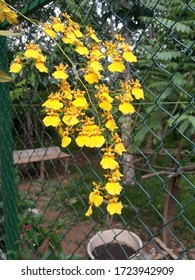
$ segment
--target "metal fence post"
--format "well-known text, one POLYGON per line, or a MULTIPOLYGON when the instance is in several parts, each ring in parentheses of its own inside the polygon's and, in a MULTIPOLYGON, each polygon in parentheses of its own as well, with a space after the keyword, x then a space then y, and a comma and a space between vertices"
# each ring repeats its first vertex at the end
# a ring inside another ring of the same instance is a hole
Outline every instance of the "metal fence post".
MULTIPOLYGON (((4 216, 4 222, 5 240, 7 256, 8 259, 17 259, 18 245, 18 229, 17 218, 16 195, 16 191, 14 179, 13 151, 12 135, 11 114, 10 107, 11 104, 9 94, 9 83, 0 83, 0 173, 2 181, 2 185, 4 216)), ((7 72, 8 67, 7 60, 7 41, 5 37, 0 37, 0 60, 1 64, 0 66, 3 71, 7 72)))

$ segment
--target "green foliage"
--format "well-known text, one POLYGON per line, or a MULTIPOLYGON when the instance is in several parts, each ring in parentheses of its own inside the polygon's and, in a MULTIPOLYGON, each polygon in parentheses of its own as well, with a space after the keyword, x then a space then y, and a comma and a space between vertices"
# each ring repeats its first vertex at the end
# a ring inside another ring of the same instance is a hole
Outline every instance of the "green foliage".
POLYGON ((133 153, 136 152, 138 147, 140 147, 141 144, 143 144, 145 138, 147 133, 148 133, 148 130, 146 126, 142 126, 141 128, 139 125, 138 129, 137 131, 135 127, 135 131, 133 136, 132 145, 128 150, 127 148, 127 152, 133 153))
MULTIPOLYGON (((186 133, 186 136, 194 135, 195 133, 195 117, 192 115, 187 114, 183 113, 185 114, 179 115, 180 114, 175 115, 175 119, 170 118, 168 121, 169 126, 173 126, 176 122, 178 125, 178 131, 182 134, 186 133)), ((193 114, 193 113, 194 112, 190 113, 193 114)))
MULTIPOLYGON (((33 208, 35 205, 35 201, 27 197, 25 193, 21 191, 18 195, 18 218, 20 233, 20 237, 19 244, 20 242, 19 251, 20 259, 31 259, 54 260, 80 259, 82 257, 78 255, 68 256, 64 254, 63 246, 62 248, 61 243, 64 237, 64 230, 68 221, 66 216, 62 218, 55 219, 50 219, 49 223, 43 226, 44 222, 43 214, 38 214, 33 212, 33 208), (47 249, 42 254, 40 247, 47 243, 47 249)), ((55 186, 53 184, 52 190, 54 188, 55 186)))
POLYGON ((156 21, 160 23, 160 25, 169 29, 169 31, 173 31, 177 33, 182 34, 184 33, 189 34, 193 31, 191 27, 189 26, 194 25, 194 21, 190 21, 184 22, 186 21, 179 22, 175 22, 175 20, 171 20, 166 18, 158 17, 153 20, 156 24, 156 21))
MULTIPOLYGON (((194 87, 193 82, 195 78, 194 63, 195 55, 194 57, 195 49, 194 44, 192 39, 194 35, 195 17, 191 6, 187 6, 184 0, 164 1, 158 6, 159 1, 147 1, 140 1, 145 5, 152 9, 156 16, 148 16, 142 17, 142 21, 148 25, 145 35, 142 34, 137 49, 141 56, 139 64, 140 70, 140 76, 144 78, 145 91, 146 95, 146 99, 154 103, 154 105, 146 106, 145 113, 142 114, 143 118, 147 118, 147 123, 154 133, 164 135, 174 127, 178 131, 185 134, 190 139, 194 137, 194 110, 193 103, 194 87), (155 122, 155 126, 151 124, 155 122)), ((145 143, 137 141, 140 145, 145 143)), ((179 144, 176 140, 175 147, 179 144)), ((153 136, 153 141, 156 139, 153 136)))
POLYGON ((181 57, 181 52, 177 51, 164 51, 157 53, 155 57, 158 60, 165 61, 169 61, 173 59, 177 59, 177 58, 181 57))

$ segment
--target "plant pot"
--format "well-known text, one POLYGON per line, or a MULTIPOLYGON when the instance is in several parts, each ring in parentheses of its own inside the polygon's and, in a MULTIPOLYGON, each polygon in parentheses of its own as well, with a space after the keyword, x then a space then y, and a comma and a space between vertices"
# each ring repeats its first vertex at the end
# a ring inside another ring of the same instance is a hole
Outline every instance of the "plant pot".
POLYGON ((109 229, 111 230, 100 231, 95 234, 89 241, 87 245, 87 252, 89 256, 92 260, 97 259, 139 259, 140 254, 142 246, 142 242, 140 238, 134 233, 126 230, 118 229, 109 229), (112 251, 114 252, 114 256, 112 255, 112 251), (112 250, 110 250, 112 245, 112 250))

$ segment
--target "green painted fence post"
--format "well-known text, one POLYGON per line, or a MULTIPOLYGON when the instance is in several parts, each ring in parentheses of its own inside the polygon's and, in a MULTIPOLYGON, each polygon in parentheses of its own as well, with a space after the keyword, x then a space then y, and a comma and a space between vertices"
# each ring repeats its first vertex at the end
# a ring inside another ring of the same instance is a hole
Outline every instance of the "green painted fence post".
MULTIPOLYGON (((7 257, 9 259, 17 259, 18 251, 18 228, 17 217, 16 196, 16 192, 14 176, 13 151, 12 127, 11 112, 11 104, 9 94, 9 83, 0 83, 0 174, 2 182, 2 193, 3 199, 4 219, 5 242, 7 257)), ((0 36, 0 68, 6 73, 8 69, 7 56, 7 41, 5 37, 0 36)))

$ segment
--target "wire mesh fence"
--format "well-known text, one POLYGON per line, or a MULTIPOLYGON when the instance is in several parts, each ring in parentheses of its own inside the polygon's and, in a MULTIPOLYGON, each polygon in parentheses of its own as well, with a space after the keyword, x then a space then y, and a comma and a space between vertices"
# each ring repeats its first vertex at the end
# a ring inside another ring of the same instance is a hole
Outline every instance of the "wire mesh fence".
MULTIPOLYGON (((145 99, 134 104, 136 110, 135 114, 122 117, 116 113, 115 116, 126 151, 120 159, 123 169, 123 191, 120 196, 123 203, 122 215, 110 216, 102 206, 98 207, 92 216, 87 218, 85 214, 88 208, 88 197, 92 187, 92 181, 103 181, 102 169, 98 166, 101 159, 101 149, 96 148, 89 150, 80 148, 73 144, 66 148, 61 148, 59 133, 52 128, 44 127, 43 120, 45 115, 42 105, 56 86, 52 80, 32 67, 26 68, 21 75, 14 75, 9 87, 5 83, 0 83, 0 120, 1 142, 0 155, 1 159, 0 200, 0 256, 9 258, 32 259, 88 259, 87 246, 92 252, 96 245, 104 244, 104 251, 99 252, 97 248, 92 254, 96 257, 115 259, 121 257, 127 259, 136 252, 130 253, 124 245, 128 245, 128 239, 135 244, 135 249, 139 254, 138 259, 195 259, 194 226, 195 200, 195 175, 194 152, 195 146, 194 87, 194 27, 195 23, 194 12, 194 2, 177 0, 171 1, 117 1, 113 0, 93 1, 69 1, 27 1, 25 8, 19 0, 16 7, 29 17, 44 22, 51 16, 56 16, 65 11, 77 22, 81 23, 81 27, 91 26, 102 40, 114 40, 114 33, 120 33, 132 47, 139 61, 135 65, 128 67, 124 74, 114 75, 109 80, 113 89, 117 87, 119 78, 124 80, 136 78, 140 80, 145 93, 145 99), (127 234, 119 247, 112 250, 105 245, 109 241, 114 240, 114 245, 120 243, 122 234, 127 234), (109 230, 109 239, 99 232, 109 230), (90 240, 96 235, 98 241, 90 240), (143 241, 141 242, 133 234, 134 233, 143 241)), ((27 42, 36 41, 47 55, 48 64, 59 65, 59 54, 51 39, 44 40, 36 26, 21 17, 21 24, 26 33, 21 38, 13 39, 2 37, 0 43, 0 69, 6 71, 14 56, 21 52, 27 42)), ((70 58, 77 63, 80 62, 76 56, 70 58)), ((70 48, 66 47, 67 55, 71 53, 70 48)))

